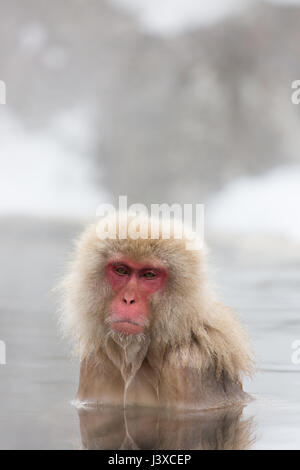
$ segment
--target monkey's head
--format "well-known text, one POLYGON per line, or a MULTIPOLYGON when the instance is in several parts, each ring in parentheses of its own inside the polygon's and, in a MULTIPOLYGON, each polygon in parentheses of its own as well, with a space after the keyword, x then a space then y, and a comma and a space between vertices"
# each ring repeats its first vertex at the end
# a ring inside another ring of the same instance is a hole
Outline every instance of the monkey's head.
POLYGON ((187 231, 181 230, 182 237, 178 237, 178 224, 173 221, 167 237, 160 222, 153 238, 152 219, 147 218, 137 222, 135 218, 118 214, 101 222, 117 229, 104 238, 97 223, 86 229, 78 241, 74 258, 63 284, 64 301, 61 318, 62 330, 71 337, 85 369, 87 363, 94 371, 101 363, 101 370, 111 377, 117 367, 127 385, 143 364, 143 374, 148 367, 154 374, 157 384, 152 384, 155 390, 162 372, 168 370, 169 391, 178 389, 176 374, 171 379, 170 370, 196 370, 199 384, 199 373, 210 377, 213 372, 214 381, 221 377, 231 380, 233 384, 239 384, 240 373, 249 373, 252 368, 251 352, 245 332, 230 310, 216 300, 207 282, 205 274, 205 254, 203 249, 190 249, 190 236, 187 231), (143 227, 141 232, 140 221, 143 227))
MULTIPOLYGON (((171 228, 170 236, 165 239, 160 229, 157 238, 151 239, 150 234, 151 219, 148 219, 149 238, 130 236, 127 225, 124 232, 124 223, 117 217, 117 231, 115 237, 103 239, 97 233, 97 225, 90 226, 83 234, 77 243, 76 254, 69 273, 64 282, 65 298, 62 320, 64 329, 69 331, 79 346, 81 359, 95 353, 103 347, 107 334, 117 340, 148 337, 150 345, 165 344, 179 344, 189 341, 193 334, 197 335, 202 326, 209 297, 203 274, 203 250, 186 250, 186 238, 179 239, 174 236, 174 224, 171 228)), ((127 224, 131 221, 129 216, 127 224)))

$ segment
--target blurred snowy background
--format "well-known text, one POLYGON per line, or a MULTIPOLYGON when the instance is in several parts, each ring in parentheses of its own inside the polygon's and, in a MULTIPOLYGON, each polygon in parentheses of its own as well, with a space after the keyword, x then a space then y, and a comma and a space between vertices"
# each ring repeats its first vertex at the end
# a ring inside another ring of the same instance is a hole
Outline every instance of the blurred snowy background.
POLYGON ((300 222, 297 216, 300 199, 299 178, 300 108, 291 103, 291 82, 299 77, 300 29, 300 2, 290 1, 213 0, 208 3, 191 0, 101 0, 54 2, 30 0, 23 4, 17 0, 0 1, 0 77, 7 85, 7 105, 0 107, 0 214, 76 218, 94 216, 97 204, 103 201, 116 201, 119 194, 127 194, 130 202, 198 202, 206 204, 206 229, 216 233, 242 235, 247 238, 262 235, 268 250, 268 237, 299 244, 300 238, 300 222))
POLYGON ((116 200, 119 194, 127 194, 130 202, 201 202, 207 205, 207 230, 217 233, 241 234, 245 237, 260 235, 298 244, 300 240, 300 222, 297 216, 300 199, 299 178, 300 109, 291 103, 291 82, 299 77, 300 13, 298 2, 275 1, 212 0, 208 4, 191 0, 118 0, 49 2, 30 0, 24 4, 14 1, 0 2, 0 77, 7 85, 7 105, 0 108, 0 146, 1 151, 0 210, 2 215, 51 216, 80 218, 93 216, 98 202, 116 200))
MULTIPOLYGON (((36 413, 74 395, 76 376, 68 364, 64 347, 58 342, 53 312, 56 308, 50 291, 60 275, 73 237, 85 221, 93 219, 100 202, 117 202, 119 195, 128 195, 128 203, 204 203, 206 207, 206 238, 218 268, 215 275, 224 300, 238 311, 251 333, 262 373, 250 391, 277 395, 293 401, 299 394, 299 367, 291 363, 291 343, 299 337, 300 280, 300 107, 291 103, 292 82, 300 78, 300 0, 209 0, 67 0, 63 2, 40 0, 0 0, 0 79, 7 83, 6 105, 0 105, 0 246, 1 270, 0 339, 7 342, 8 365, 1 369, 0 396, 5 407, 0 412, 0 420, 5 428, 0 447, 57 446, 60 438, 65 445, 66 424, 56 427, 63 419, 62 409, 54 419, 52 413, 37 425, 36 413), (39 433, 26 433, 38 425, 39 433), (285 380, 275 372, 285 371, 285 380)), ((260 447, 288 446, 300 442, 299 435, 286 432, 286 441, 275 433, 274 421, 260 447)), ((289 419, 285 411, 280 419, 289 419)), ((274 412, 265 421, 274 419, 274 412)))

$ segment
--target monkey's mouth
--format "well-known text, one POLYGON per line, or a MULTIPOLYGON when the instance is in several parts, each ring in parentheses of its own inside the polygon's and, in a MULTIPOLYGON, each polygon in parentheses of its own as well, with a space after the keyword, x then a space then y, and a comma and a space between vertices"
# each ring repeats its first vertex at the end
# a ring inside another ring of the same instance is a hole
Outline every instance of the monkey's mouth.
POLYGON ((143 326, 138 323, 128 319, 124 320, 116 320, 112 322, 111 323, 111 328, 115 331, 122 334, 128 335, 132 335, 141 334, 144 330, 143 326))

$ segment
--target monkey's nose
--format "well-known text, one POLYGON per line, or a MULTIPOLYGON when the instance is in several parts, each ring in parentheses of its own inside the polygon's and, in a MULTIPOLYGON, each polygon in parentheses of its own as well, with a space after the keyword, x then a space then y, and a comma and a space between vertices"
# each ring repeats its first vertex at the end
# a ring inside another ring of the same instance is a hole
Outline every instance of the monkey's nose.
POLYGON ((135 300, 131 297, 125 297, 124 295, 123 302, 126 304, 131 304, 135 303, 135 300))

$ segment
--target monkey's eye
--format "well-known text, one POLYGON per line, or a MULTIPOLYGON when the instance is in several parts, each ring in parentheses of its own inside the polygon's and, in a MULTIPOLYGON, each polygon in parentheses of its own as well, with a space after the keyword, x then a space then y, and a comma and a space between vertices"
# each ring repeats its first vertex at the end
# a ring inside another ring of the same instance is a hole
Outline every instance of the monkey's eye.
POLYGON ((115 267, 115 272, 119 275, 126 275, 128 274, 128 270, 125 267, 121 266, 116 268, 115 267))
POLYGON ((151 271, 148 271, 144 273, 143 274, 142 276, 147 279, 151 279, 156 277, 156 274, 155 273, 151 271))

